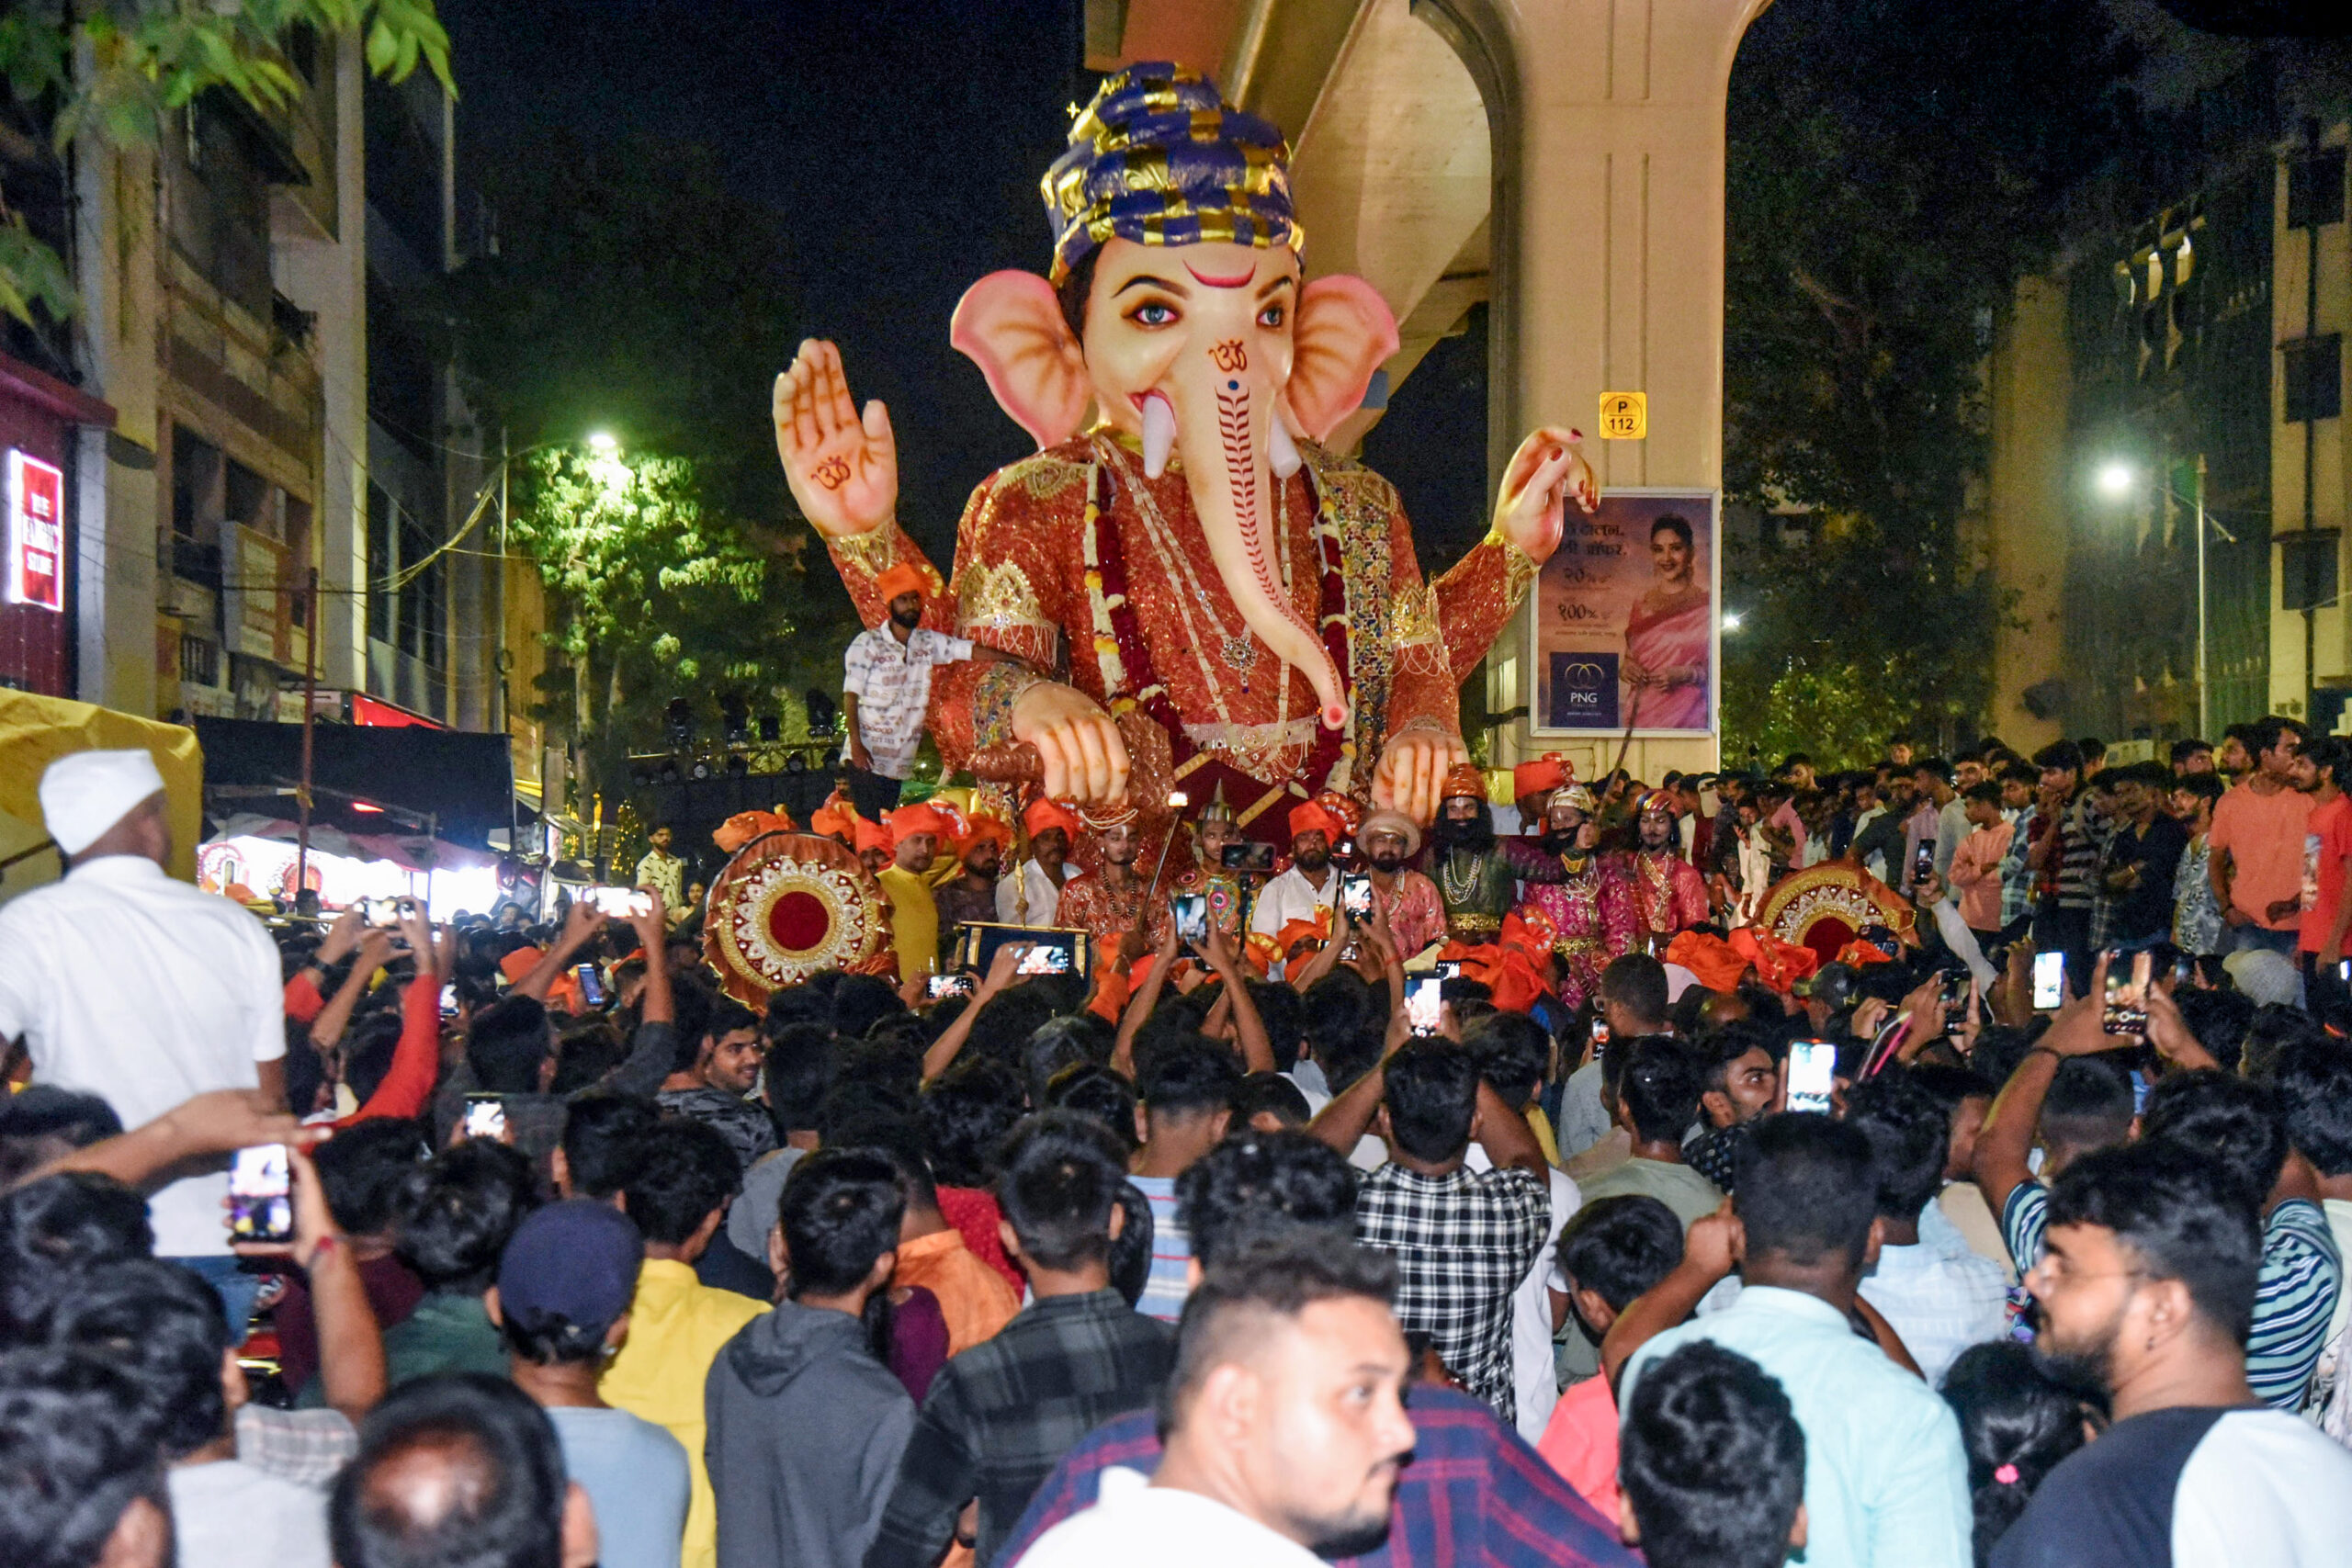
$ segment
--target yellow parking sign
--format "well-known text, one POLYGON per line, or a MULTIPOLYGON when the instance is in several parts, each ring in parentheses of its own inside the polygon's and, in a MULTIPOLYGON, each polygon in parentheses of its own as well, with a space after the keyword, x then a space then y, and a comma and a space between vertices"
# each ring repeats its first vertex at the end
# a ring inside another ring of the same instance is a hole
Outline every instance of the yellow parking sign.
POLYGON ((1604 392, 1600 399, 1600 430, 1603 439, 1623 440, 1639 440, 1646 438, 1646 400, 1645 392, 1604 392))

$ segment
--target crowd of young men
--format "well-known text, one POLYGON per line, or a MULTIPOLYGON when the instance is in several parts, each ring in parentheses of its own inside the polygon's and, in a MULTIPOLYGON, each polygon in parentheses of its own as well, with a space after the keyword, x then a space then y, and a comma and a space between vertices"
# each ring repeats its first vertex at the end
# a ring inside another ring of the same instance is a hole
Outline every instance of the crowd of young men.
MULTIPOLYGON (((718 995, 662 905, 625 924, 574 908, 554 930, 332 928, 279 942, 242 909, 170 882, 161 780, 141 753, 85 753, 53 765, 43 799, 70 874, 0 908, 0 1038, 22 1046, 0 1138, 0 1561, 36 1568, 510 1564, 1241 1563, 1849 1565, 2335 1562, 2352 1536, 2352 1332, 2341 1260, 2352 1235, 2352 1059, 2328 979, 2346 929, 2335 745, 2269 720, 2242 739, 2244 778, 2225 795, 2052 747, 2030 783, 1998 751, 1823 779, 1800 757, 1774 780, 1525 781, 1527 835, 1503 835, 1466 779, 1429 836, 1374 817, 1295 821, 1292 876, 1309 909, 1358 850, 1377 893, 1362 916, 1286 913, 1254 974, 1241 919, 1184 948, 1164 909, 1117 912, 1139 940, 1094 975, 1021 976, 1012 943, 966 997, 932 1001, 870 976, 822 974, 749 1009, 718 995), (1909 942, 1865 965, 1698 976, 1657 956, 1676 931, 1737 921, 1758 863, 1767 886, 1814 851, 1878 860, 1920 910, 1909 942), (233 1150, 286 1148, 288 1236, 258 1240, 221 1175, 233 1150), (2183 942, 2181 865, 2200 855, 2221 937, 2183 942), (1447 939, 1478 951, 1419 1015, 1407 987, 1447 939), (2077 964, 2076 996, 2037 1010, 2028 977, 2036 950, 2077 964), (1827 1109, 1789 1109, 1792 1057, 1828 1065, 1827 1109), (603 1008, 560 983, 586 963, 608 984, 603 1008), (2109 1004, 2105 982, 2144 953, 2146 982, 2109 1004), (1509 951, 1537 909, 1560 939, 1509 951)), ((1038 813, 1014 873, 1058 900, 1074 822, 1038 813)), ((1078 905, 1134 895, 1117 874, 1078 905)))

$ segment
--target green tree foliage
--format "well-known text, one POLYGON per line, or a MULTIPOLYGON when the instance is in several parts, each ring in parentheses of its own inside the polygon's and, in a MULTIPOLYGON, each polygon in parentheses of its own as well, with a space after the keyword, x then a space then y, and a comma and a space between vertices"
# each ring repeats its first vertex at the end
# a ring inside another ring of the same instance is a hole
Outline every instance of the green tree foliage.
POLYGON ((509 544, 536 560, 550 601, 548 641, 560 658, 537 717, 569 732, 609 778, 633 740, 655 733, 663 706, 673 696, 741 690, 774 707, 778 671, 789 668, 799 630, 789 608, 793 573, 766 553, 747 546, 741 526, 707 502, 692 461, 675 457, 585 452, 567 447, 537 451, 518 464, 518 494, 526 498, 509 520, 509 544))
MULTIPOLYGON (((401 82, 424 62, 454 96, 447 39, 432 0, 11 0, 0 17, 0 77, 15 107, 41 113, 59 153, 85 131, 116 149, 153 144, 165 117, 209 89, 231 90, 264 113, 282 108, 300 95, 302 85, 287 64, 279 46, 296 28, 363 39, 367 65, 376 74, 401 82)), ((0 309, 30 324, 36 306, 55 320, 71 314, 76 302, 64 263, 0 201, 0 309)))
POLYGON ((1988 451, 1980 379, 1992 324, 2020 276, 2045 265, 2058 240, 2064 190, 2114 152, 2131 108, 2119 85, 2132 61, 2099 0, 1781 0, 1750 28, 1733 72, 1728 118, 1725 489, 1730 500, 1814 514, 1793 548, 1769 519, 1761 541, 1730 553, 1726 598, 1744 624, 1725 637, 1724 749, 1729 760, 1802 748, 1827 760, 1868 757, 1890 728, 1933 732, 1978 718, 1991 696, 1990 640, 2004 606, 1959 525, 1988 451))

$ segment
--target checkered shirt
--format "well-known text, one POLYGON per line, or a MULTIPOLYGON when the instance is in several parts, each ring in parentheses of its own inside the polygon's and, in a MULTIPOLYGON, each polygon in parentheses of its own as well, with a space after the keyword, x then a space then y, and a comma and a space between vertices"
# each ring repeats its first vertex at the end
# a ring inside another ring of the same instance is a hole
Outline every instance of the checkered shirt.
POLYGON ((1541 1251, 1549 1222, 1549 1192, 1543 1178, 1517 1168, 1475 1172, 1464 1168, 1439 1178, 1420 1175, 1392 1163, 1367 1176, 1358 1193, 1355 1235, 1361 1244, 1393 1255, 1401 1277, 1395 1310, 1402 1329, 1427 1332, 1445 1365, 1474 1396, 1486 1401, 1507 1425, 1516 1420, 1511 1350, 1511 1297, 1541 1251))
POLYGON ((845 649, 843 691, 858 696, 858 733, 868 751, 876 774, 902 780, 911 773, 924 726, 933 667, 972 659, 974 644, 922 626, 912 630, 902 646, 886 624, 859 634, 845 649))
POLYGON ((284 1410, 247 1403, 237 1410, 234 1424, 236 1458, 282 1479, 319 1489, 328 1487, 357 1450, 357 1432, 346 1416, 334 1409, 284 1410))
POLYGON ((977 1562, 984 1567, 996 1563, 1030 1499, 1065 1455, 1101 1422, 1121 1413, 1153 1405, 1174 1363, 1175 1336, 1168 1327, 1136 1313, 1113 1290, 1034 1301, 993 1337, 950 1359, 932 1385, 922 1406, 866 1568, 930 1568, 948 1546, 960 1508, 974 1496, 979 1503, 977 1562))
POLYGON ((2039 807, 2029 807, 2015 818, 2010 844, 2001 862, 2001 928, 2006 931, 2032 911, 2035 893, 2035 874, 2027 862, 2039 807))

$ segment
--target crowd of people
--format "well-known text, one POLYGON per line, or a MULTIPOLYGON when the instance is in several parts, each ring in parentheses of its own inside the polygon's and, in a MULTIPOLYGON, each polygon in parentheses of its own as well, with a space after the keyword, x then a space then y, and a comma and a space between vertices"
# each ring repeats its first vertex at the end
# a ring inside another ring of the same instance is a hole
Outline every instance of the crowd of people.
POLYGON ((655 863, 650 908, 616 921, 583 899, 544 926, 473 918, 279 926, 171 879, 161 779, 143 752, 80 752, 51 764, 41 795, 69 874, 0 908, 0 1025, 13 1090, 0 1112, 0 1561, 30 1568, 857 1564, 1631 1564, 1693 1568, 2339 1562, 2352 1536, 2351 1050, 2346 1041, 2343 744, 2271 718, 2161 764, 2106 765, 2095 742, 1817 771, 1575 784, 1555 761, 1527 765, 1506 808, 1465 769, 1431 827, 1329 798, 1301 803, 1275 864, 1253 866, 1231 814, 1205 802, 1174 865, 1140 865, 1134 828, 1036 802, 1018 830, 932 803, 816 823, 880 859, 900 976, 822 972, 745 1003, 717 982, 655 863), (1899 919, 1821 964, 1751 925, 1776 882, 1828 860, 1881 878, 1899 919), (1031 944, 1082 920, 1099 962, 1069 973, 1023 974, 1031 944), (959 924, 1027 925, 952 994, 959 924), (282 1149, 277 1208, 231 1180, 232 1157, 282 1149), (2070 982, 2034 994, 2039 953, 2070 982))

